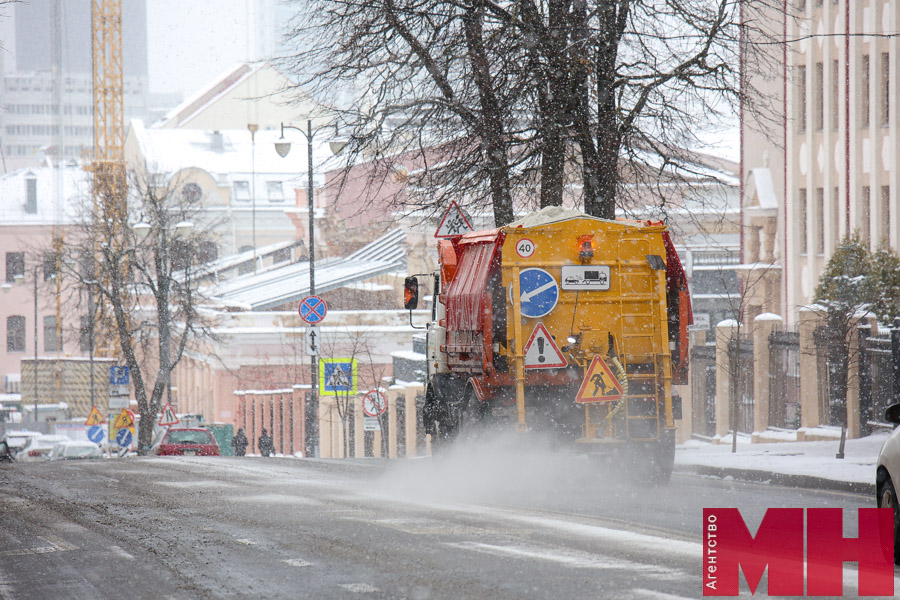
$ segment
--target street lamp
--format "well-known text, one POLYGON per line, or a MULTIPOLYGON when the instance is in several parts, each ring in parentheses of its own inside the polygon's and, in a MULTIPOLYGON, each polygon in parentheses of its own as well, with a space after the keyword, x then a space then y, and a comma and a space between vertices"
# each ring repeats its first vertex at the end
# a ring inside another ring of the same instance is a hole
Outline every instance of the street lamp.
MULTIPOLYGON (((284 137, 284 129, 293 129, 303 134, 307 142, 308 161, 307 188, 308 224, 309 228, 308 239, 310 295, 315 295, 315 263, 314 218, 313 171, 313 141, 315 133, 312 128, 311 120, 307 118, 306 131, 298 127, 281 123, 281 136, 274 144, 276 152, 283 158, 287 156, 291 149, 291 142, 284 137)), ((315 356, 310 356, 311 385, 311 397, 308 406, 312 408, 312 419, 307 419, 311 424, 307 455, 312 448, 313 452, 318 444, 317 378, 317 361, 315 356)), ((345 144, 336 140, 329 145, 333 154, 339 154, 345 144)))

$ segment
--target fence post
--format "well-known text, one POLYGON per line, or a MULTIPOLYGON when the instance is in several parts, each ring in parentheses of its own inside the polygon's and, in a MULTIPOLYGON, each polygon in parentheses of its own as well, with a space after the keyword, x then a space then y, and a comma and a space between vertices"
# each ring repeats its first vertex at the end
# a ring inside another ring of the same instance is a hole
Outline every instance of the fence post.
MULTIPOLYGON (((857 336, 859 364, 859 383, 858 387, 860 420, 860 436, 868 436, 871 432, 871 424, 873 407, 871 369, 871 355, 867 343, 871 333, 871 325, 866 322, 858 326, 857 336)), ((892 352, 895 345, 892 334, 892 352)))

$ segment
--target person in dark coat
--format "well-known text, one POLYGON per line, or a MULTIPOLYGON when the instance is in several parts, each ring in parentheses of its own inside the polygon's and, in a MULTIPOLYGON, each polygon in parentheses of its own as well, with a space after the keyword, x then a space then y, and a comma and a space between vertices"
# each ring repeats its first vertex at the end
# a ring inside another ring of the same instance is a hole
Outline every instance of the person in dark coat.
POLYGON ((239 428, 231 442, 234 452, 236 456, 245 456, 247 445, 248 447, 249 442, 244 432, 243 428, 239 428))
POLYGON ((274 445, 272 437, 268 435, 267 429, 263 428, 258 442, 260 454, 265 457, 268 457, 274 455, 274 445))

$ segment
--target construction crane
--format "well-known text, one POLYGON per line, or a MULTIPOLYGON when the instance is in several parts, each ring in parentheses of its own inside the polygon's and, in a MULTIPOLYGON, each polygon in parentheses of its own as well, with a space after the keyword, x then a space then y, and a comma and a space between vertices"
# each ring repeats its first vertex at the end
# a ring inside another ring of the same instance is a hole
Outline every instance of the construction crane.
MULTIPOLYGON (((124 149, 122 22, 122 0, 92 0, 93 134, 94 140, 90 169, 93 173, 94 227, 109 228, 103 232, 107 243, 120 244, 124 243, 127 211, 126 176, 124 149)), ((94 335, 99 342, 94 344, 96 354, 108 357, 117 356, 117 337, 114 332, 112 314, 108 303, 100 302, 94 335)), ((100 249, 95 235, 94 257, 100 249)))

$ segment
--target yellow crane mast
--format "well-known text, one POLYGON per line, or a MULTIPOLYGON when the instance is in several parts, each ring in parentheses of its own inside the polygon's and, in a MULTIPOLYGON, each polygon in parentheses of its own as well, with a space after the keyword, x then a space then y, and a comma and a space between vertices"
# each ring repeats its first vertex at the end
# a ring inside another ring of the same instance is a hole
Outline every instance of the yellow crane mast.
MULTIPOLYGON (((93 113, 94 143, 90 169, 93 173, 93 190, 95 217, 94 253, 96 258, 101 244, 124 244, 123 228, 127 226, 127 214, 126 173, 124 156, 122 22, 122 0, 92 0, 92 35, 93 113)), ((112 357, 117 355, 117 340, 108 303, 100 302, 95 333, 98 342, 95 346, 97 355, 112 357)))

